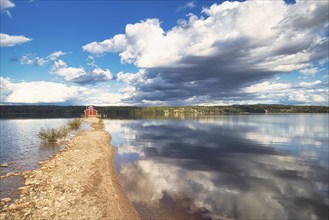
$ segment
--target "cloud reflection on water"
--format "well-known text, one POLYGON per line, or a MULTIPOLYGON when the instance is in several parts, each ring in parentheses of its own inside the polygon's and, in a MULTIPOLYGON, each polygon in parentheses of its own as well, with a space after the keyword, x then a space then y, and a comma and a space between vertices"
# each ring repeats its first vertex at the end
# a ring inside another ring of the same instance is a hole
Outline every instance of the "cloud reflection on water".
POLYGON ((328 218, 328 166, 319 165, 318 160, 323 159, 328 160, 328 155, 322 155, 328 147, 328 126, 323 121, 327 116, 316 117, 307 115, 302 117, 288 118, 294 116, 275 116, 271 119, 248 116, 212 118, 208 118, 190 121, 107 121, 107 127, 112 134, 114 140, 121 135, 121 141, 114 143, 118 148, 119 157, 127 159, 121 161, 119 170, 125 190, 133 203, 155 204, 160 202, 164 195, 168 195, 176 201, 187 198, 192 200, 188 208, 193 211, 201 208, 209 210, 208 217, 214 218, 255 219, 307 219, 328 218), (139 157, 129 157, 133 154, 139 157), (307 144, 303 146, 305 139, 307 144))

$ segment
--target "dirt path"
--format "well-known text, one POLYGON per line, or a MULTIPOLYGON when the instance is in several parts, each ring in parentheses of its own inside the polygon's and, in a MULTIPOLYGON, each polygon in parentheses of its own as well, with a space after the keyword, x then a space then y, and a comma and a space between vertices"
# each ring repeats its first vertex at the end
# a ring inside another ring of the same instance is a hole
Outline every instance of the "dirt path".
POLYGON ((127 197, 121 188, 119 183, 113 161, 114 153, 114 148, 110 145, 111 135, 98 127, 97 120, 91 119, 89 120, 96 129, 91 131, 84 131, 69 142, 66 150, 58 154, 41 165, 40 169, 24 172, 25 186, 20 188, 21 197, 9 206, 3 201, 1 205, 1 210, 0 219, 139 219, 138 215, 127 197))

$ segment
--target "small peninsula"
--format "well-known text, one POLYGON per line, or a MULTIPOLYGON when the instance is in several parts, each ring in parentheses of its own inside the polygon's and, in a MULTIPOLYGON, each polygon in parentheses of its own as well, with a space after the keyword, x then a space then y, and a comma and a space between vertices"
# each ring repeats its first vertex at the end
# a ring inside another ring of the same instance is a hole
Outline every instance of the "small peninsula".
POLYGON ((0 219, 103 219, 139 219, 137 213, 122 189, 118 180, 116 171, 113 163, 114 153, 114 149, 110 144, 111 136, 108 132, 104 131, 97 118, 87 118, 86 121, 90 123, 94 130, 82 131, 77 136, 70 140, 65 150, 59 153, 48 160, 40 163, 41 165, 39 169, 24 172, 23 175, 25 179, 24 186, 19 189, 20 193, 20 198, 9 204, 2 201, 0 219))

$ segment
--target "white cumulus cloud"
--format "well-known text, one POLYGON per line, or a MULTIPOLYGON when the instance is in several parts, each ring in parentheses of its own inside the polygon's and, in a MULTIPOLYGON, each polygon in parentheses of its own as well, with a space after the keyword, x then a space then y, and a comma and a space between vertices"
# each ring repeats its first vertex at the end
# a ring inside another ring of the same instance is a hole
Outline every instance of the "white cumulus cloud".
POLYGON ((299 74, 300 73, 306 76, 313 76, 320 71, 318 68, 314 67, 312 68, 307 68, 299 70, 299 74))
POLYGON ((1 13, 5 13, 6 14, 10 17, 11 17, 11 14, 8 9, 15 7, 15 4, 10 0, 0 0, 0 9, 1 13))
POLYGON ((258 103, 279 103, 302 104, 309 104, 324 105, 328 105, 329 93, 328 84, 318 80, 310 82, 302 82, 294 84, 289 83, 277 82, 273 82, 267 81, 259 83, 253 84, 249 86, 242 89, 241 90, 244 94, 245 97, 249 99, 258 100, 258 103))
POLYGON ((113 77, 109 69, 104 70, 98 67, 95 68, 91 70, 86 70, 82 67, 68 67, 66 63, 61 60, 57 60, 59 61, 55 61, 53 66, 51 69, 51 73, 53 73, 63 77, 65 81, 76 82, 74 83, 83 84, 94 83, 98 82, 111 80, 113 77))
POLYGON ((0 9, 3 10, 10 8, 16 7, 15 6, 15 4, 9 0, 1 0, 0 3, 0 9))
POLYGON ((28 38, 22 35, 17 36, 11 35, 0 33, 0 46, 3 47, 9 47, 14 46, 28 42, 32 40, 31 38, 28 38))
POLYGON ((68 54, 65 52, 60 51, 56 51, 52 53, 47 57, 52 61, 54 61, 58 59, 59 57, 68 54))
POLYGON ((10 88, 11 82, 9 78, 0 77, 0 100, 1 102, 5 101, 6 97, 11 93, 12 89, 10 88))
POLYGON ((266 81, 264 82, 255 84, 251 86, 244 88, 243 90, 248 93, 253 93, 266 92, 282 90, 283 89, 287 89, 291 87, 291 84, 287 83, 277 83, 266 81))
POLYGON ((22 64, 24 64, 38 66, 44 66, 48 61, 48 60, 37 56, 35 57, 30 54, 29 54, 22 56, 19 60, 19 62, 22 64))
POLYGON ((321 81, 319 80, 315 80, 317 81, 309 82, 303 82, 299 83, 300 86, 305 87, 312 87, 316 85, 321 84, 321 81))
POLYGON ((190 2, 186 2, 184 5, 180 6, 177 10, 177 12, 187 9, 191 9, 196 7, 196 3, 192 1, 188 1, 190 2))
POLYGON ((120 94, 112 93, 104 89, 98 88, 88 88, 80 86, 69 86, 65 84, 61 83, 47 82, 43 81, 21 82, 14 83, 8 78, 0 77, 1 93, 1 103, 59 103, 76 104, 83 105, 87 104, 96 105, 122 105, 122 95, 120 94))
POLYGON ((290 100, 302 103, 308 103, 306 104, 313 103, 321 103, 324 105, 328 105, 329 100, 328 93, 329 92, 328 89, 326 90, 315 91, 305 90, 298 90, 292 91, 288 94, 289 100, 290 100))
MULTIPOLYGON (((266 91, 268 86, 273 89, 287 89, 289 85, 284 84, 260 84, 255 88, 249 88, 247 97, 243 94, 235 91, 241 91, 245 86, 262 82, 272 78, 278 74, 301 70, 313 74, 312 63, 326 59, 328 55, 328 39, 325 33, 329 25, 328 18, 328 1, 298 1, 294 4, 287 4, 283 1, 256 1, 234 2, 228 1, 202 9, 203 16, 189 14, 187 19, 178 20, 177 25, 166 31, 161 26, 161 21, 155 17, 132 24, 126 24, 125 32, 100 42, 93 42, 82 47, 82 49, 96 55, 109 52, 118 53, 123 63, 132 63, 140 69, 135 77, 140 77, 139 72, 143 71, 143 84, 132 81, 126 82, 128 91, 134 91, 134 101, 138 103, 143 102, 153 103, 182 104, 194 97, 204 97, 204 102, 232 100, 237 102, 247 99, 251 91, 258 92, 254 89, 266 91)), ((287 94, 282 94, 288 100, 287 94)))
POLYGON ((49 62, 52 61, 56 61, 59 57, 67 54, 66 52, 58 51, 56 51, 43 58, 44 57, 35 56, 31 54, 28 54, 24 55, 18 59, 14 59, 11 61, 15 62, 18 61, 22 64, 38 66, 43 66, 49 62))
POLYGON ((17 103, 33 103, 64 102, 74 95, 78 90, 73 87, 69 87, 64 84, 49 82, 42 81, 32 82, 26 82, 14 83, 7 79, 1 78, 1 82, 3 83, 3 88, 9 91, 5 97, 2 97, 2 102, 17 103))
POLYGON ((103 42, 93 42, 86 45, 82 47, 83 50, 95 54, 101 54, 105 52, 116 52, 120 51, 124 48, 126 44, 126 40, 125 35, 120 34, 115 36, 114 35, 113 39, 104 40, 103 42))

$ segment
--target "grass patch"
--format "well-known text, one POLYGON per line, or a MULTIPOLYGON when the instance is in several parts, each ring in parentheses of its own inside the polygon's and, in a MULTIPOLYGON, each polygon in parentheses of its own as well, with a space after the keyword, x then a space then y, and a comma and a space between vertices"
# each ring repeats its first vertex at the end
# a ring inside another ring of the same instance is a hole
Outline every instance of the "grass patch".
POLYGON ((104 126, 104 122, 102 118, 99 118, 98 123, 98 127, 101 129, 103 129, 105 125, 104 126))
POLYGON ((64 127, 59 128, 62 138, 66 137, 68 134, 69 130, 66 126, 62 126, 64 127))
POLYGON ((41 128, 41 129, 38 134, 38 137, 44 142, 48 142, 53 143, 58 141, 58 140, 63 138, 67 136, 68 132, 68 130, 66 127, 62 127, 60 128, 46 128, 48 129, 41 128))
POLYGON ((67 126, 68 124, 69 129, 74 130, 76 130, 80 128, 82 121, 82 119, 78 118, 76 119, 75 119, 68 121, 67 126))

